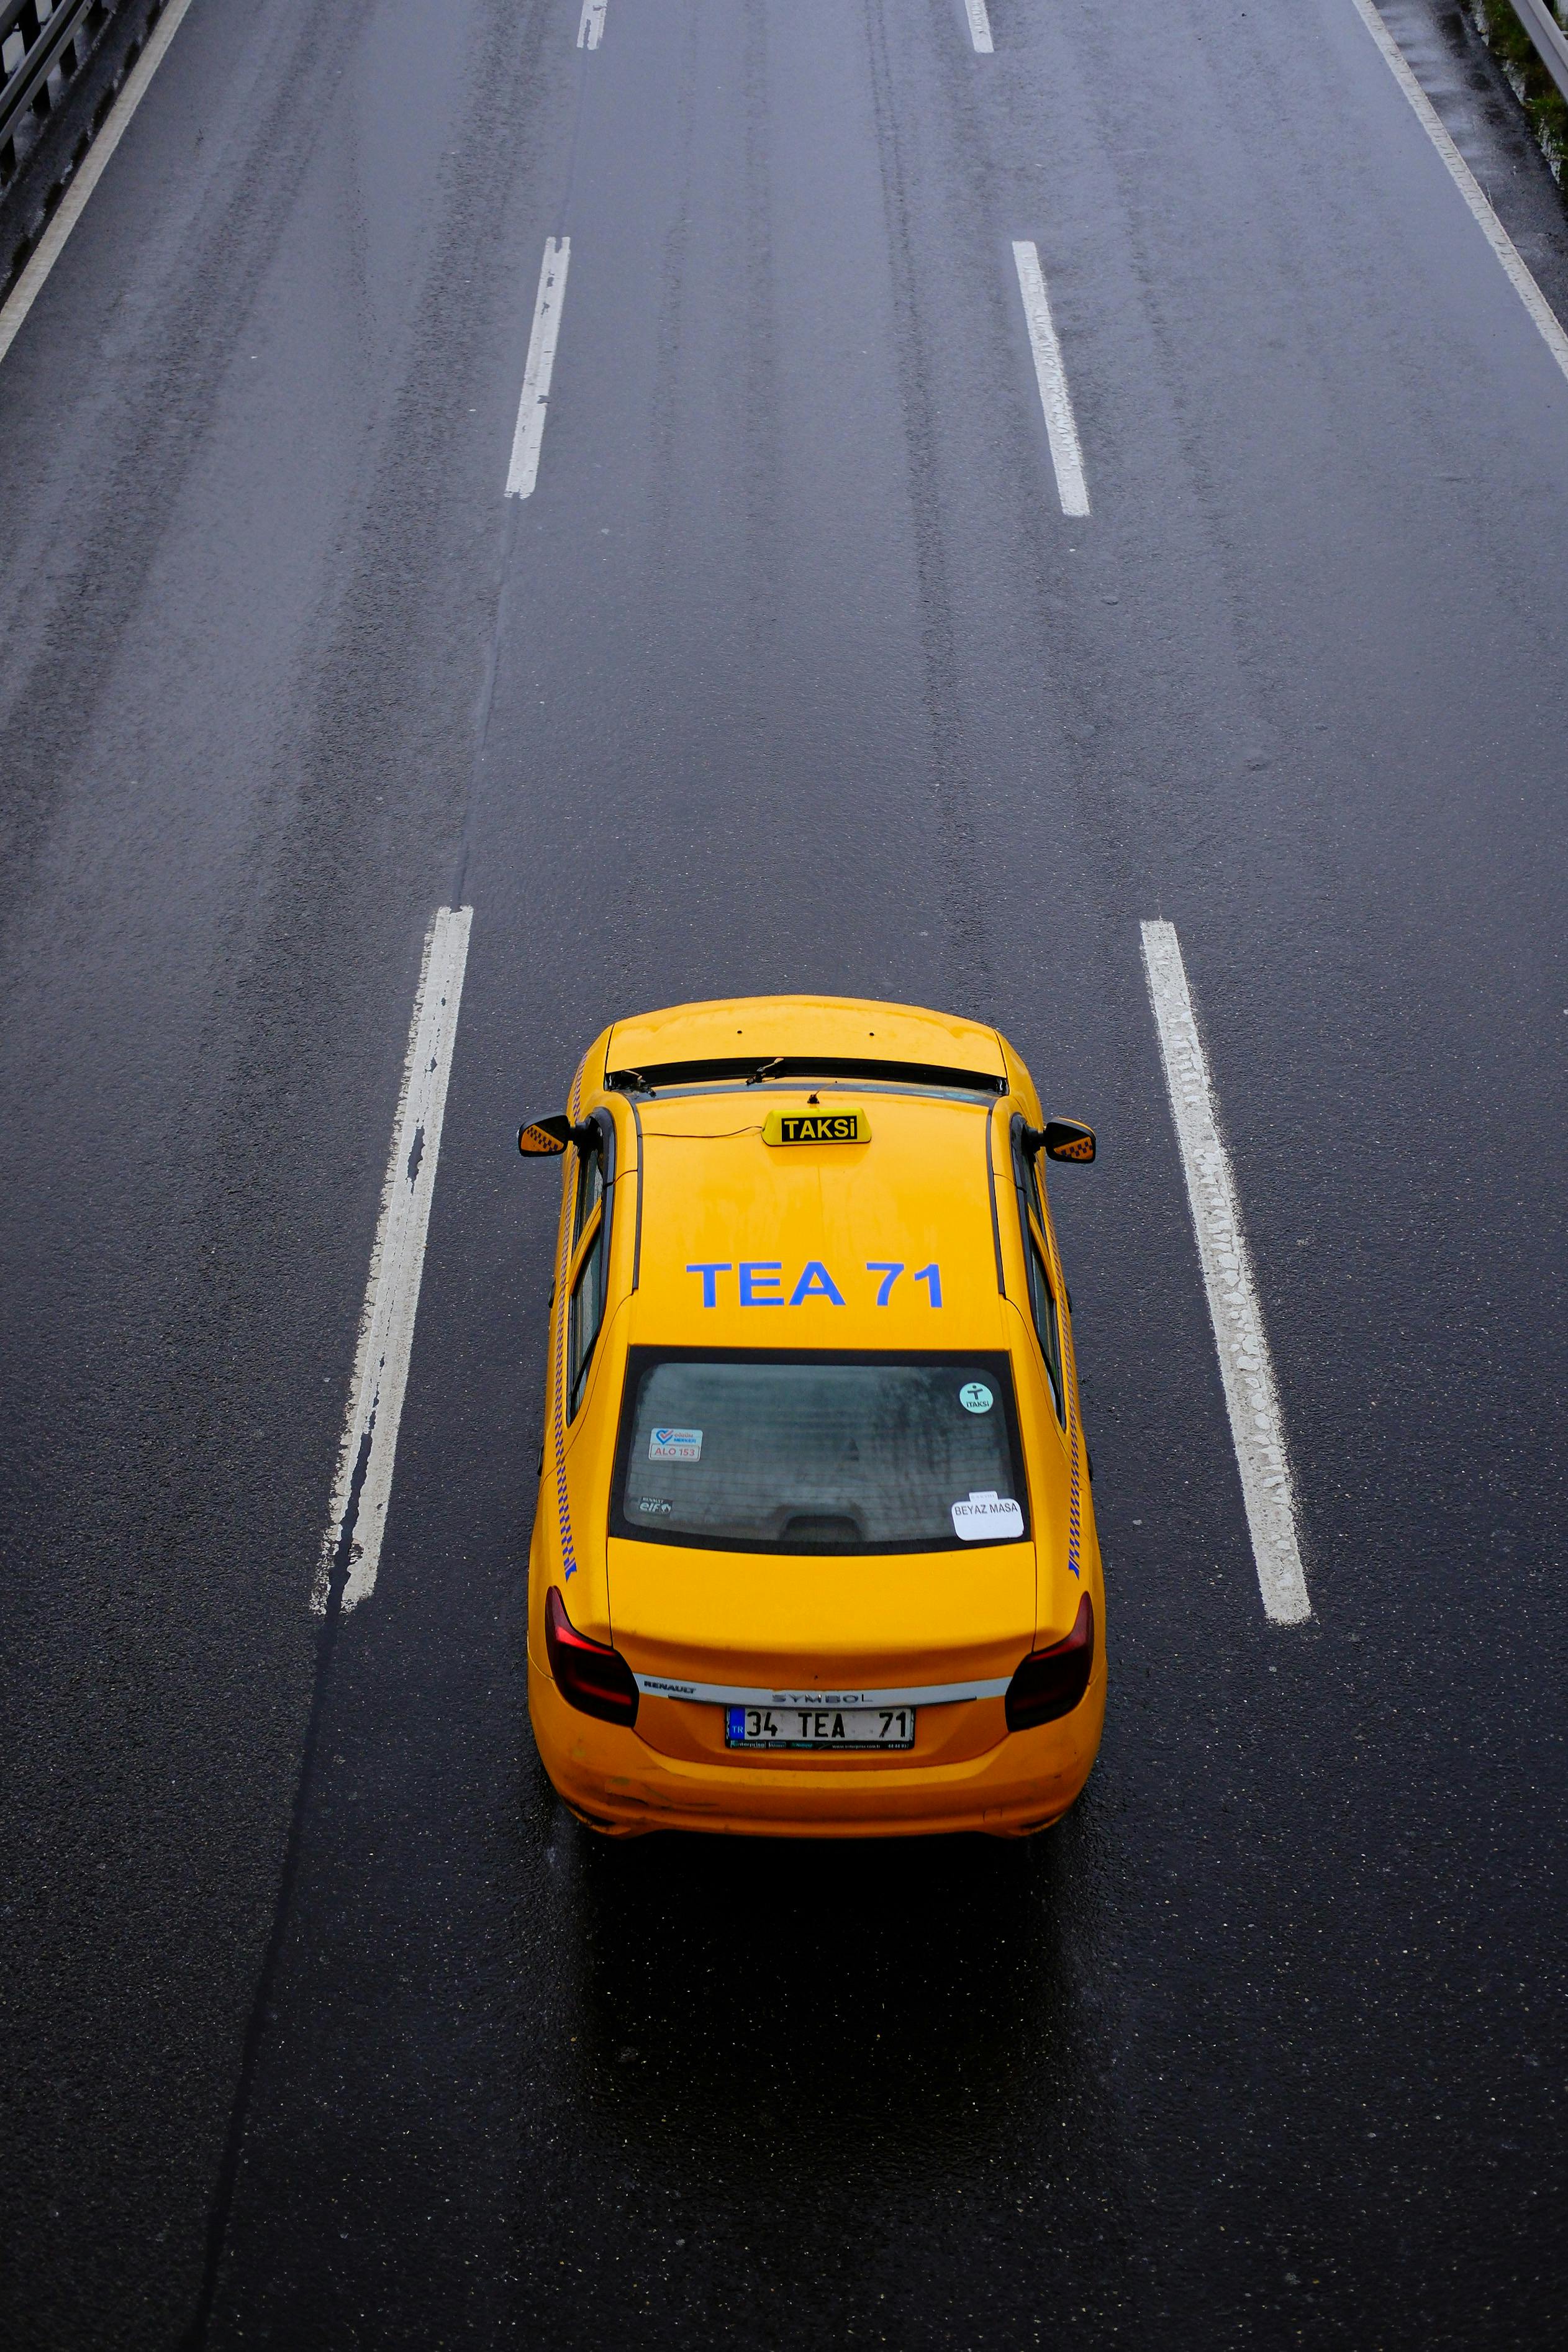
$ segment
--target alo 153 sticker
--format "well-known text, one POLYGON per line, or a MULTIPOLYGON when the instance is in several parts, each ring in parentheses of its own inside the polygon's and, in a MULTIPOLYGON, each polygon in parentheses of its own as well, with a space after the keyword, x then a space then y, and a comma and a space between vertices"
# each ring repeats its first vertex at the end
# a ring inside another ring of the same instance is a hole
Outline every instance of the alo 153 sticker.
POLYGON ((701 1459, 703 1434, 702 1429, 661 1426, 652 1429, 648 1458, 653 1461, 695 1463, 701 1459))

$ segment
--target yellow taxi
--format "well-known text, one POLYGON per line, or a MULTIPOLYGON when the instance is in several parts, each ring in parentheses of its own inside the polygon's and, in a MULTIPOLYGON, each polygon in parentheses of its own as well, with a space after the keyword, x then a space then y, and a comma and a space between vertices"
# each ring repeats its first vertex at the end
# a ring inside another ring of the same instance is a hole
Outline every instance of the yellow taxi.
POLYGON ((1023 1835, 1056 1822, 1082 1790, 1101 1738, 1105 1691, 1104 1608, 1066 1290, 1041 1172, 1042 1159, 1092 1160, 1092 1130, 1043 1117, 1029 1071, 997 1030, 908 1005, 784 995, 680 1006, 615 1024, 592 1044, 574 1078, 567 1111, 522 1127, 524 1154, 564 1156, 542 1473, 529 1560, 528 1687, 533 1732, 551 1783, 580 1820, 612 1835, 670 1828, 781 1836, 868 1837, 967 1831, 1023 1835))

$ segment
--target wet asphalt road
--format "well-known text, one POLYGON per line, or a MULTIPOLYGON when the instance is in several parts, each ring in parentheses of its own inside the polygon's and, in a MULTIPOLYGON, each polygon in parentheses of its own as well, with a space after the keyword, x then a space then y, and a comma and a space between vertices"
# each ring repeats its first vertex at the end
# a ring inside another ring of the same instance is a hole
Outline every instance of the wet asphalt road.
MULTIPOLYGON (((1568 652, 1568 390, 1348 1, 991 2, 996 55, 975 56, 958 0, 609 0, 601 47, 578 50, 574 0, 198 0, 0 376, 1 1469, 5 1717, 4 2333, 17 2347, 1192 2346, 1547 2347, 1565 2334, 1564 2017, 1563 688, 1568 652), (1113 1616, 1107 1740, 1076 1814, 1042 1843, 821 1850, 661 1838, 601 1848, 551 1799, 526 1726, 522 1579, 539 1438, 554 1181, 517 1162, 517 1116, 558 1106, 580 1048, 613 1014, 685 998, 801 986, 917 999, 999 1022, 1060 1108, 1097 1122, 1100 1165, 1057 1178, 1113 1616), (374 1599, 326 1638, 308 1612, 424 930, 436 906, 464 902, 474 928, 388 1537, 374 1599), (1300 1630, 1264 1622, 1138 951, 1139 919, 1177 925, 1236 1162, 1296 1468, 1314 1618, 1300 1630), (1093 514, 1058 510, 1009 247, 1039 243, 1079 417, 1093 514), (501 499, 544 237, 569 234, 572 261, 537 493, 501 499)), ((1505 92, 1452 12, 1402 0, 1387 17, 1561 315, 1568 318, 1565 215, 1505 92)))

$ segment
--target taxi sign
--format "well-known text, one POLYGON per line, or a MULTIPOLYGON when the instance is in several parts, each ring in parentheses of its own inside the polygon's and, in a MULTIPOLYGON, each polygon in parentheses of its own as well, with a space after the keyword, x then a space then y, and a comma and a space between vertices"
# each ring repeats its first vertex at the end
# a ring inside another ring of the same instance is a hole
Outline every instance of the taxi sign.
POLYGON ((869 1119, 862 1108, 810 1108, 795 1111, 774 1108, 766 1115, 762 1129, 763 1141, 769 1146, 863 1142, 870 1139, 869 1119))

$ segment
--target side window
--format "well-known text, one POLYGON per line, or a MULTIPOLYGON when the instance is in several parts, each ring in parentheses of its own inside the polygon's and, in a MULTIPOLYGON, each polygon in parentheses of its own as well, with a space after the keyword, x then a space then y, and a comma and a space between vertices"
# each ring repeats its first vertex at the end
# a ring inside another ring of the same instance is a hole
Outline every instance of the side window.
POLYGON ((1064 1422, 1063 1379, 1058 1311, 1051 1279, 1039 1203, 1036 1172, 1020 1145, 1019 1131, 1021 1122, 1015 1122, 1012 1143, 1014 1176, 1024 1250, 1031 1314, 1051 1384, 1058 1419, 1064 1422))
POLYGON ((604 1154, 601 1150, 590 1153, 579 1152, 571 1248, 575 1251, 603 1195, 604 1188, 604 1154))
POLYGON ((595 1340, 602 1319, 605 1296, 606 1246, 607 1223, 600 1212, 591 1243, 579 1267, 570 1297, 569 1315, 569 1411, 574 1414, 578 1409, 595 1340))
POLYGON ((1057 1310, 1039 1239, 1032 1228, 1026 1228, 1026 1249, 1031 1311, 1053 1393, 1058 1419, 1063 1418, 1061 1360, 1057 1310))
POLYGON ((613 1148, 612 1130, 599 1151, 580 1152, 574 1204, 568 1313, 568 1413, 574 1416, 581 1401, 593 1349, 603 1318, 607 1291, 609 1228, 611 1202, 607 1163, 613 1148))

